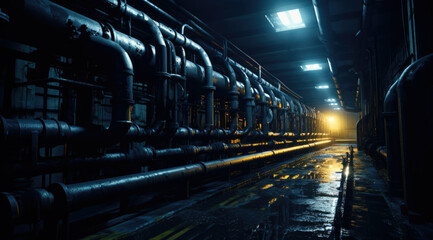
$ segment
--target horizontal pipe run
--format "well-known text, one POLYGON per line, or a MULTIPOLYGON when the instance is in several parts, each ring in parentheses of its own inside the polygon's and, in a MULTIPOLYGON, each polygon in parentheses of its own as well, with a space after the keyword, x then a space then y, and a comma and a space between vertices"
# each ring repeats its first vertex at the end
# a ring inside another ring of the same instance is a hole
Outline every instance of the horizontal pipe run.
POLYGON ((331 139, 315 143, 286 148, 279 150, 269 151, 221 160, 199 163, 178 167, 125 176, 82 183, 68 185, 58 184, 53 184, 51 188, 55 197, 59 194, 67 196, 65 204, 71 207, 71 209, 76 209, 119 196, 125 196, 137 192, 143 192, 146 188, 157 184, 178 181, 196 177, 222 170, 257 161, 265 158, 274 157, 283 154, 326 144, 330 143, 331 139))
MULTIPOLYGON (((36 143, 40 146, 52 146, 61 145, 67 143, 78 143, 86 138, 88 142, 95 142, 95 144, 102 145, 112 144, 109 133, 106 129, 95 128, 91 129, 78 126, 74 126, 62 121, 38 119, 5 119, 0 114, 0 142, 4 145, 20 144, 24 146, 29 146, 35 138, 38 142, 36 143)), ((214 129, 213 134, 209 135, 200 130, 196 129, 181 127, 173 134, 167 133, 162 131, 164 124, 160 123, 151 128, 143 128, 133 123, 127 132, 121 139, 129 142, 142 142, 149 139, 157 138, 172 137, 178 139, 200 139, 204 138, 217 139, 234 139, 240 136, 229 134, 229 130, 221 129, 214 129)), ((268 132, 262 133, 255 131, 250 134, 251 139, 265 139, 269 138, 276 139, 280 138, 285 139, 291 137, 301 136, 290 132, 280 133, 268 132)), ((321 136, 321 133, 313 133, 317 136, 321 136)))
MULTIPOLYGON (((103 166, 105 167, 125 165, 138 166, 145 166, 151 164, 155 161, 163 159, 172 159, 189 157, 193 157, 202 154, 216 154, 237 153, 251 151, 260 151, 266 149, 276 149, 284 147, 291 144, 296 144, 297 139, 288 140, 248 143, 241 143, 227 144, 219 142, 204 146, 186 145, 177 148, 159 149, 158 150, 149 147, 135 148, 128 153, 110 153, 95 157, 78 157, 68 158, 60 157, 52 158, 48 161, 42 161, 35 164, 28 165, 24 164, 15 164, 12 170, 5 174, 12 174, 17 177, 22 176, 34 176, 64 171, 66 169, 73 169, 99 167, 103 166)), ((319 141, 329 139, 318 135, 306 141, 319 141)))
MULTIPOLYGON (((45 218, 44 214, 54 211, 59 217, 71 211, 95 204, 118 198, 120 196, 143 193, 150 187, 162 184, 169 183, 191 179, 248 164, 268 158, 281 156, 281 155, 318 146, 322 146, 331 143, 330 139, 313 143, 275 150, 266 151, 258 153, 207 162, 203 162, 165 169, 98 180, 67 185, 60 183, 55 183, 50 185, 47 190, 32 191, 38 195, 37 208, 32 211, 27 211, 45 218), (44 212, 36 212, 42 210, 44 212)), ((2 206, 9 206, 14 209, 5 209, 8 214, 2 215, 4 221, 9 222, 18 219, 35 216, 21 216, 17 209, 28 209, 30 206, 20 206, 23 202, 18 202, 14 197, 7 193, 0 193, 0 201, 5 202, 9 203, 2 206)), ((34 198, 33 194, 28 194, 34 198)))

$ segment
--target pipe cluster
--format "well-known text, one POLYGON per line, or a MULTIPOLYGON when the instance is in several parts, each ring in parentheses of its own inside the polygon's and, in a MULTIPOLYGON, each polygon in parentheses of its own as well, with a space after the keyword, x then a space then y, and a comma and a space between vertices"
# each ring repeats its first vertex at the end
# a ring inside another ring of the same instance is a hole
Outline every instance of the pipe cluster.
MULTIPOLYGON (((297 95, 290 91, 286 92, 262 78, 261 67, 255 73, 197 37, 197 27, 188 29, 192 36, 187 36, 183 25, 181 32, 149 17, 142 9, 140 1, 99 0, 89 1, 10 0, 0 2, 1 13, 8 15, 8 21, 1 25, 1 47, 12 59, 26 62, 29 67, 21 82, 14 82, 14 71, 2 90, 11 98, 18 88, 34 88, 43 90, 41 109, 23 109, 34 114, 21 114, 11 106, 2 106, 0 114, 0 151, 3 155, 0 204, 8 233, 12 235, 15 224, 33 223, 33 233, 38 236, 52 237, 61 219, 68 227, 68 213, 108 199, 119 194, 128 195, 142 193, 149 186, 206 177, 235 166, 247 165, 260 160, 329 143, 323 117, 318 111, 302 103, 297 95), (57 101, 55 109, 49 107, 57 101), (41 225, 45 230, 40 233, 41 225)), ((160 16, 178 22, 175 18, 153 5, 160 16)), ((67 236, 67 229, 62 232, 67 236)))

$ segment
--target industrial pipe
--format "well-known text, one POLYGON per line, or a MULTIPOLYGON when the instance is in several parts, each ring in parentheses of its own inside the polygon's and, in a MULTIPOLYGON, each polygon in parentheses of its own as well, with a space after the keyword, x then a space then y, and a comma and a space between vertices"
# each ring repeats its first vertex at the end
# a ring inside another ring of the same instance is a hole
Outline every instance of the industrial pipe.
MULTIPOLYGON (((259 161, 266 158, 275 157, 292 152, 332 143, 330 139, 309 144, 295 146, 281 149, 262 152, 253 154, 206 162, 202 162, 188 165, 153 171, 111 178, 73 184, 67 185, 60 183, 51 184, 46 191, 42 190, 44 198, 41 198, 36 202, 38 205, 35 210, 42 209, 45 211, 34 213, 41 217, 48 212, 54 211, 61 216, 75 210, 98 203, 118 198, 120 196, 126 196, 145 192, 150 187, 165 183, 171 183, 211 174, 231 168, 235 168, 244 165, 259 161)), ((17 206, 26 209, 26 206, 20 206, 21 202, 17 201, 14 197, 6 193, 0 193, 0 202, 6 202, 9 204, 3 204, 2 208, 17 206)), ((1 216, 5 222, 11 222, 16 219, 22 217, 15 209, 5 209, 5 213, 10 213, 1 216)))
POLYGON ((279 95, 283 108, 282 106, 283 116, 283 126, 281 130, 282 133, 284 133, 288 132, 287 121, 288 121, 287 116, 288 107, 288 103, 286 99, 282 93, 281 92, 277 92, 277 95, 279 95))
POLYGON ((433 53, 413 62, 401 75, 396 88, 398 99, 398 103, 400 142, 401 155, 403 162, 403 176, 405 195, 405 201, 409 210, 416 212, 422 215, 429 216, 433 215, 433 207, 430 200, 425 197, 425 186, 431 186, 433 182, 430 176, 433 166, 430 149, 433 144, 433 140, 429 137, 419 137, 422 136, 430 136, 433 132, 431 124, 433 118, 432 105, 431 90, 433 86, 431 79, 433 72, 433 53))
POLYGON ((127 133, 132 123, 131 120, 131 112, 134 104, 133 95, 133 75, 134 73, 132 63, 128 55, 122 47, 115 42, 99 37, 88 36, 90 38, 84 40, 80 39, 80 46, 86 54, 94 60, 100 63, 104 68, 105 73, 109 76, 110 81, 109 85, 112 92, 112 114, 111 123, 108 129, 107 135, 116 139, 117 139, 127 133))
POLYGON ((245 95, 243 99, 246 101, 245 106, 245 107, 246 129, 240 132, 241 137, 242 136, 250 133, 250 132, 253 128, 252 124, 253 122, 253 114, 252 114, 254 106, 254 99, 252 95, 252 91, 251 84, 249 78, 246 73, 241 70, 240 68, 236 67, 235 68, 234 67, 235 71, 240 76, 244 83, 245 95))
POLYGON ((262 120, 261 119, 262 129, 263 131, 266 135, 269 131, 269 128, 268 123, 266 118, 268 114, 267 111, 268 108, 267 107, 268 103, 265 96, 265 93, 262 86, 261 85, 257 80, 252 79, 251 83, 258 91, 260 96, 258 105, 261 110, 262 120))
POLYGON ((270 107, 272 115, 271 126, 272 131, 274 132, 278 132, 278 127, 277 120, 278 122, 277 111, 278 106, 277 103, 276 98, 274 92, 268 87, 266 87, 264 88, 265 92, 269 94, 271 98, 271 103, 270 107))
POLYGON ((238 92, 237 87, 237 81, 235 71, 226 59, 218 57, 217 59, 223 64, 225 71, 230 81, 230 89, 228 93, 230 97, 231 106, 230 107, 230 111, 231 121, 229 130, 228 134, 230 135, 234 135, 235 134, 237 130, 238 120, 238 110, 239 106, 238 97, 240 93, 238 92))
POLYGON ((156 23, 164 36, 175 43, 180 45, 198 54, 203 62, 204 66, 205 74, 205 78, 204 85, 202 88, 205 92, 206 110, 205 117, 206 121, 205 126, 205 131, 210 133, 214 126, 214 92, 216 88, 213 83, 213 69, 212 64, 208 55, 204 49, 200 45, 183 35, 168 27, 161 23, 156 23))
POLYGON ((397 80, 389 89, 384 100, 384 111, 385 131, 387 154, 386 160, 387 164, 388 176, 388 183, 390 190, 391 194, 398 194, 402 191, 401 187, 402 181, 402 169, 401 167, 402 163, 400 151, 400 141, 398 117, 398 98, 396 89, 398 84, 397 80))

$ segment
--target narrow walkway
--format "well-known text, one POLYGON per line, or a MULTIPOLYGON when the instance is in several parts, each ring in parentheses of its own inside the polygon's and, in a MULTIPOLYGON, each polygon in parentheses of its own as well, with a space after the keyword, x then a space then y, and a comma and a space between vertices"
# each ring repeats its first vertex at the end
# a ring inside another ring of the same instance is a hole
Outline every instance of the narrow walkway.
POLYGON ((372 162, 370 157, 361 152, 356 151, 353 163, 354 169, 352 178, 348 177, 347 197, 344 204, 343 229, 342 239, 402 239, 402 234, 398 226, 400 225, 394 219, 392 211, 399 211, 399 209, 392 210, 388 201, 386 186, 383 179, 379 175, 372 162))
MULTIPOLYGON (((320 150, 301 159, 286 163, 283 168, 252 184, 229 191, 223 194, 218 194, 203 201, 199 201, 174 213, 161 213, 161 217, 153 216, 156 221, 151 224, 144 222, 149 216, 128 221, 88 237, 85 239, 99 239, 103 238, 118 239, 150 239, 155 240, 172 239, 329 239, 333 230, 335 213, 343 167, 341 156, 348 152, 350 144, 338 144, 333 146, 320 150), (169 216, 162 219, 162 215, 169 216)), ((394 226, 392 215, 382 192, 385 186, 367 156, 355 150, 354 167, 354 178, 348 178, 348 192, 344 207, 344 217, 342 235, 343 239, 392 239, 399 238, 399 232, 394 226)))

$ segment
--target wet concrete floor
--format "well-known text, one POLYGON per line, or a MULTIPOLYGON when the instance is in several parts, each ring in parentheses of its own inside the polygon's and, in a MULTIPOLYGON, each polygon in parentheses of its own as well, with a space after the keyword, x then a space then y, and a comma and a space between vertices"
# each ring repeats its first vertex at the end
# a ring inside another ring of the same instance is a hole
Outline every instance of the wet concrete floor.
MULTIPOLYGON (((156 240, 165 239, 169 240, 178 239, 329 239, 333 230, 335 213, 343 167, 341 155, 348 153, 350 144, 339 144, 320 150, 299 161, 295 161, 288 164, 283 168, 252 184, 237 188, 225 193, 216 195, 203 201, 199 201, 172 214, 165 213, 165 218, 156 216, 157 220, 151 225, 136 223, 141 220, 135 220, 134 224, 127 224, 122 227, 117 226, 104 234, 89 236, 85 239, 99 239, 103 236, 112 239, 147 239, 156 240)), ((345 201, 343 226, 342 235, 344 239, 394 239, 400 236, 398 229, 394 227, 393 219, 384 197, 380 191, 384 188, 380 178, 368 158, 355 150, 354 167, 354 176, 347 181, 349 199, 345 201)))

